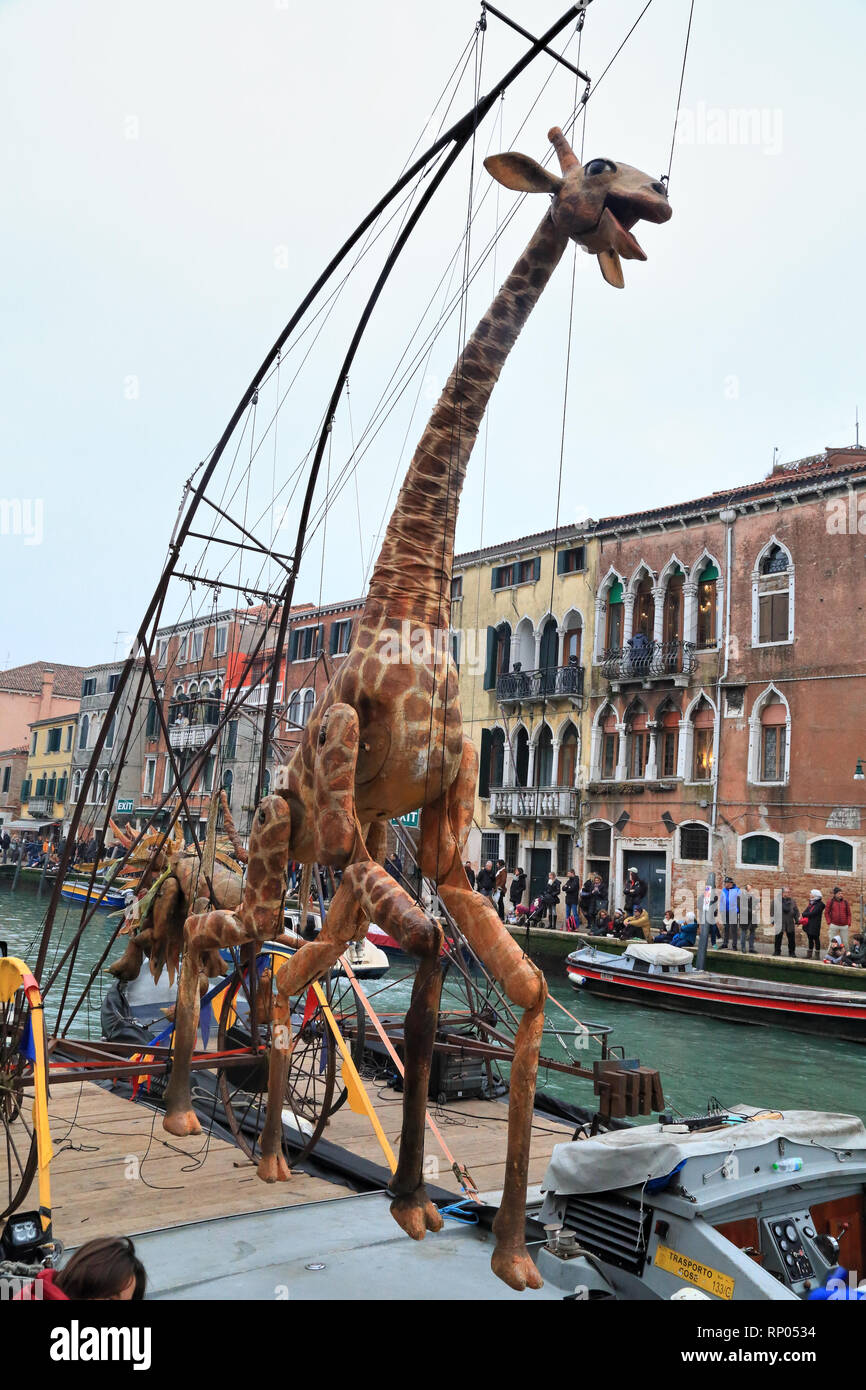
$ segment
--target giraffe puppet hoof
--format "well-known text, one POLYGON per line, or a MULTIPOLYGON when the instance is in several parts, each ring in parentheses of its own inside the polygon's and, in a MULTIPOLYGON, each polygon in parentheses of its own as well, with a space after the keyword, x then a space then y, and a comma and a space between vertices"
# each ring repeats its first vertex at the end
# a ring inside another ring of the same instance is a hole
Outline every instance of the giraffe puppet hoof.
POLYGON ((438 1232, 445 1222, 428 1196, 423 1185, 411 1193, 395 1197, 390 1206, 391 1213, 398 1225, 414 1240, 422 1240, 428 1231, 438 1232))
POLYGON ((202 1134, 201 1125, 196 1115, 192 1109, 166 1113, 163 1119, 163 1129, 176 1137, 186 1137, 202 1134))
POLYGON ((543 1288, 543 1280, 525 1247, 498 1247, 492 1256, 491 1267, 495 1275, 512 1289, 522 1293, 526 1288, 537 1289, 543 1288))
POLYGON ((291 1171, 282 1153, 278 1152, 272 1155, 262 1155, 257 1166, 257 1175, 260 1180, 270 1184, 291 1180, 291 1171))

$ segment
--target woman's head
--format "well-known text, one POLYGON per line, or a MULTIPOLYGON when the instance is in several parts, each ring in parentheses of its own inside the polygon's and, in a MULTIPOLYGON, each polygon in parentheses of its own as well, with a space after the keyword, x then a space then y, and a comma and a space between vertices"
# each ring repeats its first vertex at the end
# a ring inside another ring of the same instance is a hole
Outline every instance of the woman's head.
POLYGON ((140 1260, 136 1257, 133 1242, 128 1238, 103 1237, 88 1241, 75 1252, 55 1280, 56 1287, 72 1301, 143 1300, 146 1286, 146 1272, 140 1260))

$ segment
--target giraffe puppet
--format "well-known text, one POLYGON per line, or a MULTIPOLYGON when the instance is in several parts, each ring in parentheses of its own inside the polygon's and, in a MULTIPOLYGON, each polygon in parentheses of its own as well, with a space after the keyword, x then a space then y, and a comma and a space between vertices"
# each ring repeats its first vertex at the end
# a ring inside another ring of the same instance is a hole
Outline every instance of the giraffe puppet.
MULTIPOLYGON (((664 185, 628 166, 598 159, 582 167, 559 128, 549 135, 559 157, 561 178, 520 153, 499 154, 484 161, 489 173, 511 190, 549 193, 551 203, 535 233, 463 350, 419 442, 387 529, 351 650, 320 699, 289 762, 275 773, 275 792, 262 800, 254 815, 244 896, 238 910, 198 913, 186 921, 172 1073, 166 1096, 165 1129, 180 1136, 201 1128, 190 1104, 189 1065, 196 1034, 198 960, 206 950, 278 934, 289 859, 341 868, 342 877, 318 939, 304 944, 278 972, 274 1022, 290 1032, 290 999, 330 969, 351 940, 361 938, 374 920, 419 961, 405 1027, 404 1114, 391 1213, 415 1240, 443 1225, 422 1181, 425 1110, 441 987, 441 928, 382 867, 386 828, 390 819, 421 808, 419 862, 467 940, 523 1015, 515 1039, 510 1088, 506 1174, 495 1226, 494 1272, 515 1290, 542 1283, 525 1245, 525 1202, 534 1094, 547 988, 542 974, 504 927, 490 901, 471 891, 461 862, 474 808, 478 758, 462 727, 456 672, 443 636, 449 632, 455 525, 461 486, 484 413, 505 360, 571 239, 597 256, 606 281, 622 287, 621 258, 646 259, 630 228, 640 219, 663 223, 672 215, 664 185), (399 638, 409 630, 410 648, 399 638)), ((268 1108, 258 1172, 266 1182, 290 1177, 281 1149, 281 1112, 290 1048, 273 1048, 270 1057, 268 1108)))

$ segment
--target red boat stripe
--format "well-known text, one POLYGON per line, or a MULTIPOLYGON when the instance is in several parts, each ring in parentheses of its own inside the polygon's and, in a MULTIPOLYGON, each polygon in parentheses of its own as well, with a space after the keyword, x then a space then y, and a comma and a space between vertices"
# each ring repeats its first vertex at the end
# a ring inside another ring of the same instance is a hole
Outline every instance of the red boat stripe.
POLYGON ((776 1001, 770 996, 751 997, 738 994, 734 991, 727 993, 713 991, 709 989, 690 989, 685 987, 630 974, 626 977, 610 976, 608 972, 596 971, 591 967, 574 966, 567 968, 567 974, 599 979, 608 976, 612 982, 699 999, 704 999, 741 1004, 746 1007, 756 1007, 799 1012, 836 1017, 866 1020, 866 1002, 861 1007, 821 1004, 799 1003, 795 1001, 776 1001))

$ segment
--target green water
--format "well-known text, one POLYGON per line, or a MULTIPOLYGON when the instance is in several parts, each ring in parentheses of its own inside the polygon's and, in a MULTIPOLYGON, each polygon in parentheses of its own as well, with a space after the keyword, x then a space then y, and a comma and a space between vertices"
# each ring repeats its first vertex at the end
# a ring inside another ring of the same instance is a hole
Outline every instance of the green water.
MULTIPOLYGON (((728 1107, 741 1102, 764 1107, 832 1110, 866 1116, 866 1047, 831 1039, 813 1038, 778 1029, 740 1025, 594 998, 577 992, 567 983, 563 961, 548 965, 550 994, 580 1019, 613 1025, 612 1041, 624 1048, 626 1054, 660 1070, 666 1101, 683 1113, 703 1110, 712 1095, 728 1107)), ((47 899, 39 900, 34 889, 22 887, 13 895, 5 884, 0 889, 0 939, 7 941, 7 950, 34 964, 47 899)), ((74 965, 64 1018, 77 999, 111 935, 113 925, 101 913, 88 928, 74 965)), ((548 1028, 542 1052, 561 1061, 565 1052, 585 1065, 598 1055, 597 1049, 577 1052, 571 1032, 575 1026, 551 1000, 547 1007, 548 1028)), ((409 1003, 412 974, 396 963, 383 980, 369 983, 368 992, 378 1012, 403 1012, 409 1003)), ((539 1085, 547 1092, 574 1103, 592 1106, 592 1083, 549 1070, 540 1074, 539 1085)), ((89 994, 89 1004, 78 1015, 69 1031, 78 1037, 100 1036, 99 1005, 111 979, 100 971, 89 994)), ((80 909, 60 907, 44 976, 45 981, 77 928, 80 909)), ((66 974, 66 968, 46 995, 46 1019, 50 1031, 53 1027, 66 974)), ((106 964, 120 955, 122 947, 114 946, 106 964)))

